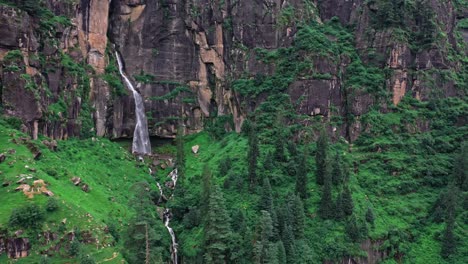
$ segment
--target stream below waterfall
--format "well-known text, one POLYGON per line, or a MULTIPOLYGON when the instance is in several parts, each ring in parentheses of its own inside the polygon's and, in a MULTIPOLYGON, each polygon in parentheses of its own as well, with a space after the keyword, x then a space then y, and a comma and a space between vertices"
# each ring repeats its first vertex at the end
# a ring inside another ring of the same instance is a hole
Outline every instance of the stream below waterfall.
MULTIPOLYGON (((170 221, 172 217, 172 214, 168 208, 165 208, 163 214, 163 220, 164 224, 168 231, 171 237, 172 242, 171 243, 171 256, 172 262, 173 264, 177 264, 178 262, 178 258, 177 253, 178 245, 177 243, 175 234, 173 230, 170 226, 170 221)), ((172 184, 172 189, 175 190, 176 185, 178 177, 178 173, 177 169, 175 169, 167 176, 171 178, 172 184)), ((160 202, 162 198, 163 199, 167 201, 169 199, 164 195, 163 190, 159 182, 157 182, 157 185, 160 192, 160 202)), ((171 195, 169 198, 170 200, 173 196, 173 191, 171 195)))

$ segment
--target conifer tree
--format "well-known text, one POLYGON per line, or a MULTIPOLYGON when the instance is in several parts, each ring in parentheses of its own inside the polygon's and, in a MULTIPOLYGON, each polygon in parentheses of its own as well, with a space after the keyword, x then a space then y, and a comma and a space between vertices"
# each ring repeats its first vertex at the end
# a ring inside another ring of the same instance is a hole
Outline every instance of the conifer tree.
POLYGON ((265 156, 264 160, 263 165, 264 170, 268 172, 273 170, 274 169, 273 154, 269 151, 268 151, 265 156))
POLYGON ((278 261, 281 264, 286 263, 286 253, 284 245, 282 241, 281 240, 277 242, 278 261))
POLYGON ((304 208, 302 201, 299 196, 294 195, 293 200, 290 201, 291 205, 290 206, 292 214, 292 228, 296 239, 300 239, 304 238, 305 223, 305 219, 304 208))
POLYGON ((358 242, 360 238, 360 230, 357 221, 356 217, 353 215, 347 219, 345 228, 345 232, 352 242, 358 242))
POLYGON ((308 198, 307 187, 307 175, 308 171, 307 168, 306 155, 304 154, 302 155, 298 155, 297 157, 298 161, 298 165, 296 175, 296 184, 295 189, 297 194, 304 200, 308 198))
POLYGON ((351 192, 348 186, 346 186, 343 191, 342 196, 342 201, 343 211, 345 215, 349 216, 353 214, 354 205, 353 202, 351 192))
POLYGON ((343 194, 339 193, 336 199, 335 208, 335 219, 338 220, 342 220, 345 216, 343 208, 343 200, 342 195, 343 194))
POLYGON ((375 217, 373 213, 373 211, 369 206, 366 212, 365 218, 368 223, 371 224, 372 228, 376 227, 375 226, 375 217))
POLYGON ((447 258, 448 258, 453 254, 456 252, 456 248, 457 248, 455 236, 453 231, 454 229, 455 220, 453 216, 449 216, 449 220, 448 218, 446 222, 446 227, 443 234, 442 241, 442 246, 441 253, 442 257, 447 258))
POLYGON ((334 185, 338 185, 344 181, 344 167, 342 158, 338 151, 337 153, 336 151, 335 157, 333 162, 332 175, 332 181, 334 185))
POLYGON ((463 191, 468 191, 468 143, 464 142, 461 147, 461 149, 460 153, 456 156, 454 164, 453 175, 454 180, 456 185, 457 186, 463 191))
POLYGON ((248 170, 250 185, 252 189, 257 182, 257 159, 259 154, 258 137, 257 139, 256 128, 255 130, 253 126, 250 130, 248 141, 249 145, 248 158, 248 170))
POLYGON ((457 248, 456 239, 453 231, 456 217, 456 206, 457 200, 458 190, 453 182, 449 184, 447 192, 445 201, 446 205, 446 214, 445 219, 446 227, 442 239, 442 245, 441 254, 444 258, 448 258, 451 255, 455 253, 457 248))
POLYGON ((261 215, 257 224, 257 228, 256 241, 254 247, 254 263, 278 263, 278 252, 275 244, 271 240, 273 236, 273 225, 271 217, 268 211, 262 210, 261 215))
POLYGON ((276 162, 285 162, 286 160, 286 158, 284 148, 284 143, 283 139, 279 138, 279 135, 275 142, 275 147, 274 158, 276 162))
POLYGON ((329 219, 333 218, 334 214, 334 207, 332 199, 332 186, 330 176, 327 172, 324 178, 324 185, 322 194, 319 207, 319 212, 320 216, 324 219, 329 219))
POLYGON ((207 163, 205 163, 203 168, 202 177, 202 189, 200 203, 200 207, 203 215, 206 215, 208 210, 208 203, 210 198, 212 185, 212 174, 209 168, 207 163))
POLYGON ((178 179, 182 181, 183 181, 185 173, 185 156, 184 149, 183 128, 180 124, 177 129, 176 142, 176 167, 178 171, 178 179))
POLYGON ((289 264, 295 264, 296 262, 295 238, 291 227, 291 226, 287 224, 283 227, 283 232, 282 239, 286 253, 286 263, 289 264))
POLYGON ((259 208, 260 210, 264 210, 270 213, 270 215, 273 211, 273 202, 272 191, 270 183, 268 177, 264 177, 263 181, 263 185, 261 191, 261 195, 259 203, 259 208))
POLYGON ((210 195, 209 202, 206 225, 205 226, 204 242, 205 246, 205 256, 204 254, 205 263, 212 264, 225 263, 227 259, 226 255, 232 234, 230 226, 230 218, 226 209, 225 202, 221 191, 218 186, 214 186, 210 195))
POLYGON ((324 179, 328 169, 327 163, 328 161, 327 157, 328 149, 328 137, 324 128, 320 131, 320 135, 317 141, 317 149, 315 158, 316 162, 316 180, 317 184, 322 185, 325 183, 324 179))

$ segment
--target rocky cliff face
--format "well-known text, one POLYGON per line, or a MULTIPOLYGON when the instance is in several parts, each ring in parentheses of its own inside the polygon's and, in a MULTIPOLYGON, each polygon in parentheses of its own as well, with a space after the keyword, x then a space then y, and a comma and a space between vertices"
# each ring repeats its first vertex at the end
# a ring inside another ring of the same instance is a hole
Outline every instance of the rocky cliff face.
POLYGON ((56 14, 68 17, 70 22, 53 19, 54 29, 48 29, 40 15, 20 7, 0 5, 0 44, 2 104, 7 114, 21 118, 32 136, 41 133, 58 139, 94 132, 100 136, 131 137, 135 121, 133 100, 130 95, 117 94, 106 76, 112 74, 110 68, 115 63, 109 50, 118 50, 122 55, 127 73, 143 96, 151 134, 163 137, 174 137, 177 124, 182 120, 188 133, 202 130, 206 119, 218 116, 232 116, 235 131, 240 131, 243 120, 266 97, 245 98, 232 88, 233 80, 271 74, 276 70, 274 65, 257 60, 258 50, 272 50, 293 45, 300 21, 314 21, 321 23, 336 17, 341 23, 355 28, 355 47, 364 63, 385 69, 386 96, 378 99, 368 93, 357 89, 351 94, 343 77, 352 61, 348 58, 341 58, 337 61, 322 56, 309 66, 327 78, 307 76, 292 81, 287 91, 293 101, 302 98, 296 109, 299 113, 313 116, 320 115, 330 119, 335 115, 352 117, 336 128, 338 133, 353 141, 361 130, 360 116, 372 105, 379 104, 383 110, 397 104, 408 94, 422 101, 435 96, 455 96, 463 92, 452 75, 460 70, 461 64, 452 56, 460 49, 455 32, 457 13, 451 1, 432 0, 423 6, 399 5, 383 5, 381 1, 343 0, 323 1, 278 0, 234 1, 229 0, 199 1, 167 0, 163 1, 121 0, 108 1, 86 0, 65 3, 49 0, 46 5, 56 14), (405 24, 408 30, 404 32, 387 23, 405 24), (386 12, 395 12, 394 20, 385 22, 386 12), (435 42, 427 43, 427 35, 434 36, 435 42), (423 10, 422 15, 415 14, 414 9, 423 10), (427 28, 428 32, 420 32, 416 29, 427 28), (408 34, 415 30, 419 34, 408 34))

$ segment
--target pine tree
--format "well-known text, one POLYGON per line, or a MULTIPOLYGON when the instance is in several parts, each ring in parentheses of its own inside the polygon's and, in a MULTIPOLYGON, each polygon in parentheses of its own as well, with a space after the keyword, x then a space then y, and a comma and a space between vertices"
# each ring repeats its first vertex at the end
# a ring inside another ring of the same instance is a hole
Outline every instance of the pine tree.
POLYGON ((184 127, 180 126, 177 128, 176 143, 176 167, 178 171, 178 180, 179 180, 183 181, 185 173, 185 162, 186 162, 185 158, 184 145, 183 133, 183 128, 184 127))
POLYGON ((257 182, 257 159, 259 155, 259 151, 258 140, 256 132, 256 131, 253 126, 250 130, 249 138, 248 165, 248 171, 250 183, 250 186, 252 189, 257 182))
POLYGON ((456 252, 456 246, 457 248, 455 236, 453 230, 454 230, 454 226, 455 220, 453 216, 451 216, 447 219, 446 223, 446 227, 443 234, 442 241, 442 246, 441 253, 442 257, 447 258, 448 258, 453 254, 456 252))
POLYGON ((277 137, 274 146, 275 146, 274 157, 275 161, 278 162, 286 162, 286 158, 284 146, 284 138, 281 134, 283 133, 277 131, 276 136, 277 137))
POLYGON ((356 217, 353 214, 351 217, 350 216, 346 222, 345 231, 345 232, 352 242, 358 242, 360 238, 360 231, 359 227, 357 223, 356 217))
POLYGON ((204 242, 205 246, 205 256, 204 254, 205 263, 209 264, 226 263, 226 255, 232 234, 230 226, 230 218, 226 209, 225 202, 221 191, 218 186, 213 186, 209 201, 206 225, 205 226, 204 242))
POLYGON ((202 179, 202 189, 200 203, 200 207, 203 215, 206 215, 208 211, 208 202, 211 194, 212 182, 212 174, 207 163, 206 163, 203 168, 202 179))
POLYGON ((368 223, 371 224, 372 228, 376 227, 375 226, 375 217, 373 213, 373 211, 369 206, 366 212, 365 218, 368 223))
POLYGON ((271 240, 273 236, 273 225, 271 217, 268 211, 262 210, 261 215, 257 224, 257 228, 256 241, 254 247, 254 263, 278 263, 278 254, 275 245, 271 240))
POLYGON ((291 227, 291 226, 287 224, 283 227, 282 243, 283 242, 286 253, 287 264, 295 264, 296 262, 295 238, 291 227))
POLYGON ((273 211, 273 202, 272 191, 270 183, 268 177, 263 178, 263 187, 261 190, 261 195, 259 203, 259 208, 260 210, 264 210, 270 213, 270 215, 273 211))
POLYGON ((342 158, 338 151, 337 151, 333 162, 332 175, 332 181, 334 185, 338 185, 344 181, 344 167, 343 163, 342 158))
POLYGON ((308 172, 307 167, 306 156, 304 153, 303 155, 299 155, 297 156, 298 162, 298 166, 296 174, 296 184, 295 189, 297 194, 304 200, 308 198, 307 187, 307 174, 308 172))
POLYGON ((316 180, 317 184, 322 185, 325 183, 324 179, 328 169, 327 162, 328 162, 327 158, 328 148, 328 137, 326 133, 325 129, 322 129, 319 137, 317 141, 317 149, 315 158, 316 162, 316 180))
POLYGON ((271 151, 268 151, 265 156, 264 160, 263 165, 264 170, 268 172, 272 171, 274 169, 273 154, 272 155, 271 151))
POLYGON ((286 253, 284 245, 282 241, 278 241, 277 243, 278 261, 281 264, 286 263, 286 253))
POLYGON ((339 221, 340 220, 344 219, 345 216, 343 208, 343 200, 342 195, 343 194, 339 193, 336 199, 335 208, 335 219, 339 221))
POLYGON ((294 234, 296 239, 300 239, 304 238, 305 220, 304 207, 302 201, 299 196, 294 195, 293 199, 290 202, 290 206, 292 214, 292 226, 294 234))
POLYGON ((461 147, 461 152, 457 155, 454 163, 453 176, 456 186, 457 186, 463 191, 468 191, 468 143, 464 142, 461 147))
POLYGON ((334 207, 332 197, 332 186, 330 176, 327 172, 324 178, 324 185, 322 194, 319 207, 319 213, 323 219, 329 219, 333 218, 334 214, 334 207))
POLYGON ((446 211, 445 221, 446 223, 446 228, 443 235, 442 242, 442 247, 441 254, 444 258, 448 258, 451 255, 455 253, 457 248, 456 239, 453 231, 456 217, 456 207, 458 192, 458 190, 454 183, 450 183, 447 192, 445 201, 446 211))
POLYGON ((349 216, 353 214, 354 205, 353 202, 351 192, 348 186, 346 186, 343 191, 342 196, 342 201, 343 211, 345 215, 349 216))
POLYGON ((131 191, 133 195, 129 202, 135 210, 135 216, 130 221, 126 233, 123 237, 124 243, 124 251, 125 259, 130 263, 145 263, 147 260, 151 263, 159 256, 162 237, 158 234, 166 232, 162 222, 158 220, 154 215, 154 210, 148 210, 148 208, 153 208, 154 204, 149 191, 150 187, 147 182, 138 182, 131 187, 131 191))

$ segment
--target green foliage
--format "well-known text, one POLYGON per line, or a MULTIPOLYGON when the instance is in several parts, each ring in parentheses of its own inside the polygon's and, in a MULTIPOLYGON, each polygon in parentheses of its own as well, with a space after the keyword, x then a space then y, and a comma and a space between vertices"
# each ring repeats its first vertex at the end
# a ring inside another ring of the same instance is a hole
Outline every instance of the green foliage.
POLYGON ((81 251, 81 243, 77 240, 79 239, 74 239, 70 244, 68 250, 68 255, 74 257, 79 255, 81 251))
POLYGON ((185 142, 183 136, 184 131, 182 126, 178 126, 177 130, 176 141, 176 167, 178 171, 178 176, 182 181, 184 180, 185 172, 185 166, 186 160, 185 155, 184 144, 185 142))
POLYGON ((55 211, 59 208, 59 204, 56 198, 50 197, 47 200, 46 206, 45 207, 46 211, 50 212, 54 212, 55 211))
POLYGON ((7 63, 11 62, 15 62, 22 61, 23 57, 21 50, 12 50, 8 52, 3 59, 3 62, 7 63))
POLYGON ((79 258, 80 264, 94 264, 97 262, 89 255, 81 254, 79 258))
POLYGON ((228 246, 232 232, 229 225, 230 219, 226 209, 225 201, 219 187, 215 186, 210 196, 209 201, 207 219, 207 224, 206 224, 204 237, 205 253, 204 258, 206 263, 225 263, 228 246))
POLYGON ((316 180, 317 184, 323 185, 325 183, 325 179, 328 174, 328 136, 326 133, 325 129, 321 129, 320 135, 317 141, 317 150, 315 155, 316 167, 316 180))
POLYGON ((257 136, 255 128, 254 127, 250 129, 250 131, 248 139, 249 143, 249 147, 247 161, 248 159, 248 168, 250 187, 252 188, 257 182, 257 159, 259 155, 258 137, 257 136))
POLYGON ((32 203, 27 205, 14 209, 11 214, 8 222, 9 226, 14 227, 28 228, 35 229, 40 228, 43 222, 44 218, 44 213, 38 205, 32 203))

